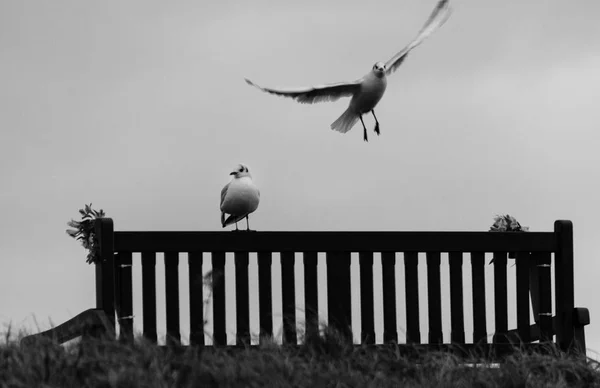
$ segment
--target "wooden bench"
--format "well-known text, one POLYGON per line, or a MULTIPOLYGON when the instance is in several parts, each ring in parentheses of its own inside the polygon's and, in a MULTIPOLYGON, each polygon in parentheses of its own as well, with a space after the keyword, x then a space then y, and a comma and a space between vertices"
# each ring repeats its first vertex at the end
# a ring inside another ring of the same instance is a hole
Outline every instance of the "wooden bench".
POLYGON ((555 221, 553 232, 200 232, 160 232, 114 231, 112 219, 106 218, 96 222, 95 229, 100 245, 101 264, 96 264, 96 309, 46 332, 28 337, 23 341, 33 341, 40 336, 61 340, 89 331, 90 324, 97 328, 101 321, 106 333, 113 336, 118 323, 121 340, 133 340, 132 253, 141 253, 143 334, 150 341, 157 342, 156 287, 156 253, 164 252, 167 342, 177 344, 180 340, 179 282, 178 276, 179 253, 187 253, 189 270, 190 345, 205 347, 203 276, 202 269, 203 253, 209 252, 213 270, 212 309, 213 346, 227 345, 225 291, 225 263, 227 251, 234 254, 236 301, 236 345, 250 345, 249 253, 256 253, 258 268, 258 305, 261 342, 273 335, 273 321, 271 271, 273 251, 280 254, 281 268, 283 331, 283 344, 297 344, 294 266, 303 263, 306 335, 317 334, 319 329, 318 291, 326 288, 328 324, 351 341, 352 309, 360 306, 360 344, 375 345, 374 297, 374 281, 381 281, 383 292, 383 343, 398 343, 396 312, 396 253, 402 253, 405 278, 405 319, 406 341, 398 345, 400 350, 449 350, 464 354, 472 352, 489 355, 509 352, 516 348, 532 349, 553 343, 566 352, 585 354, 584 326, 590 323, 588 309, 574 307, 573 230, 571 221, 555 221), (495 332, 488 341, 486 316, 485 253, 493 253, 494 307, 495 332), (450 338, 443 338, 441 257, 448 256, 451 330, 450 338), (351 273, 351 253, 359 253, 360 302, 351 299, 351 273), (507 300, 507 270, 510 256, 516 259, 516 300, 507 300), (418 264, 426 266, 427 304, 420 303, 418 264), (325 253, 327 284, 317 284, 318 253, 325 253), (472 287, 472 311, 464 312, 463 286, 472 287), (516 304, 517 328, 508 328, 508 305, 516 304), (465 313, 473 323, 473 342, 465 342, 465 313), (472 284, 463 285, 463 262, 466 258, 470 265, 472 284), (382 273, 373 275, 374 253, 380 253, 382 273), (420 318, 422 309, 427 310, 428 332, 421 333, 420 318), (302 263, 295 263, 295 255, 302 252, 302 263), (101 319, 90 319, 90 315, 101 315, 101 319), (532 302, 534 322, 530 322, 532 302), (550 275, 554 266, 554 280, 550 275))

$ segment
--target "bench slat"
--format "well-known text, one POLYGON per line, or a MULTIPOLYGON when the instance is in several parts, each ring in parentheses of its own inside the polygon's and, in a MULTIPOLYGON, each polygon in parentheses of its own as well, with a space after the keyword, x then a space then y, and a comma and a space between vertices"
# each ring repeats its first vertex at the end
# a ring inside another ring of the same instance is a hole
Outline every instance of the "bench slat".
POLYGON ((164 252, 165 274, 166 311, 166 321, 167 343, 177 344, 181 342, 180 329, 179 295, 179 281, 178 276, 179 252, 164 252))
POLYGON ((216 251, 211 253, 212 266, 213 312, 213 343, 219 346, 223 346, 227 345, 226 323, 225 306, 225 286, 226 282, 225 269, 225 252, 221 251, 216 251))
POLYGON ((250 344, 250 336, 249 301, 249 279, 248 275, 249 257, 249 252, 235 252, 235 258, 234 260, 235 266, 236 304, 236 343, 238 346, 250 344))
POLYGON ((484 265, 485 266, 485 252, 471 252, 472 285, 473 311, 473 326, 474 330, 473 335, 473 343, 487 344, 486 304, 485 279, 484 265))
POLYGON ((335 329, 344 337, 348 339, 352 339, 351 303, 351 282, 350 267, 351 259, 350 252, 340 251, 326 252, 327 276, 328 324, 335 329))
POLYGON ((507 252, 494 252, 494 297, 495 319, 495 333, 493 339, 493 343, 504 343, 508 341, 506 334, 508 331, 508 316, 507 293, 507 252))
POLYGON ((428 344, 443 344, 441 300, 440 260, 440 252, 426 252, 427 272, 428 306, 429 333, 428 344))
POLYGON ((295 286, 295 252, 280 252, 281 268, 282 296, 283 333, 283 343, 288 344, 297 344, 296 317, 295 286))
POLYGON ((462 271, 463 257, 462 252, 449 252, 449 259, 450 285, 451 329, 451 343, 464 343, 465 341, 464 321, 463 280, 462 271))
POLYGON ((396 290, 395 268, 396 260, 396 252, 381 252, 382 276, 383 298, 383 323, 384 327, 383 338, 384 343, 398 342, 397 325, 396 290))
POLYGON ((518 334, 521 341, 526 343, 531 341, 530 331, 529 326, 530 326, 529 291, 530 287, 529 282, 529 273, 530 267, 529 252, 518 252, 516 260, 516 276, 517 298, 516 302, 517 312, 517 324, 518 334))
POLYGON ((417 344, 421 343, 420 335, 419 306, 418 268, 418 252, 404 252, 405 279, 406 314, 406 342, 409 344, 417 344))
POLYGON ((120 252, 118 255, 116 272, 118 270, 119 288, 120 294, 117 313, 120 327, 120 339, 126 342, 133 342, 133 313, 132 266, 132 256, 131 252, 120 252))
POLYGON ((539 307, 538 318, 540 329, 540 342, 553 341, 552 314, 551 271, 551 254, 537 253, 535 254, 538 270, 539 302, 539 307))
POLYGON ((203 263, 203 253, 199 251, 188 252, 189 278, 190 324, 190 343, 193 345, 203 346, 205 344, 204 333, 204 297, 203 292, 204 280, 202 267, 203 263))
POLYGON ((260 343, 263 343, 273 337, 272 303, 272 274, 271 270, 272 262, 272 253, 267 251, 262 251, 257 253, 258 269, 259 309, 260 343))
POLYGON ((373 279, 373 252, 360 252, 359 255, 360 277, 361 311, 361 344, 375 344, 374 314, 374 302, 373 279))
POLYGON ((143 251, 141 254, 142 276, 142 299, 143 321, 143 334, 146 339, 153 343, 157 344, 157 325, 156 302, 156 252, 143 251))
POLYGON ((303 252, 304 274, 305 313, 305 324, 306 336, 311 337, 319 334, 318 301, 318 274, 317 267, 318 253, 313 251, 303 252))

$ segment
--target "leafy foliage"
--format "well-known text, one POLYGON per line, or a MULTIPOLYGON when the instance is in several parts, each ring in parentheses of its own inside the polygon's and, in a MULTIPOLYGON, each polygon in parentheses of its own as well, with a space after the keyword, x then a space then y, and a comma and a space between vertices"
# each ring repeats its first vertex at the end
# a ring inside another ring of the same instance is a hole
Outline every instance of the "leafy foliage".
POLYGON ((529 227, 522 227, 518 221, 513 217, 507 214, 505 215, 497 215, 494 219, 494 224, 490 227, 490 231, 495 232, 524 232, 529 231, 529 227))
POLYGON ((81 241, 83 247, 88 250, 87 260, 85 261, 91 264, 100 262, 98 243, 94 231, 95 219, 105 218, 105 213, 101 208, 99 211, 93 210, 91 202, 88 206, 87 203, 84 208, 78 210, 82 217, 81 221, 72 220, 66 224, 73 229, 67 229, 66 233, 77 240, 81 241))

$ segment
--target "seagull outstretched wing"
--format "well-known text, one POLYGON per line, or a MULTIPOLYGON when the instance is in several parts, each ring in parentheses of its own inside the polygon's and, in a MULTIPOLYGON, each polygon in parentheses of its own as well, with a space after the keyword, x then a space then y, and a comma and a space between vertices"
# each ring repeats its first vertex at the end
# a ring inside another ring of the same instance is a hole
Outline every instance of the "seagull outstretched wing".
POLYGON ((357 92, 360 91, 362 79, 351 82, 344 82, 321 85, 311 87, 301 88, 278 89, 262 87, 254 83, 248 79, 244 79, 248 84, 257 88, 265 92, 285 97, 293 98, 300 103, 310 104, 319 102, 334 101, 340 98, 352 96, 357 92))
POLYGON ((386 75, 392 74, 402 63, 410 51, 420 44, 436 30, 444 24, 448 19, 451 13, 451 9, 449 5, 449 0, 440 0, 430 16, 416 37, 403 49, 386 62, 386 75))

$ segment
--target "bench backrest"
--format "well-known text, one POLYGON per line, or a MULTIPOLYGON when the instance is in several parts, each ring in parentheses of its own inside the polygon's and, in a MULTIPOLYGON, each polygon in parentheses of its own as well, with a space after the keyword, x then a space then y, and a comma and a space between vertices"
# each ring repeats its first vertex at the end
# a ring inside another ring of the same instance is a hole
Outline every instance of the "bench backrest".
POLYGON ((578 345, 574 327, 573 230, 571 221, 555 221, 553 232, 227 232, 158 232, 114 231, 112 219, 104 218, 95 223, 102 261, 96 268, 97 308, 103 309, 109 317, 117 316, 122 337, 133 336, 132 253, 141 252, 143 329, 144 336, 153 341, 157 340, 156 297, 156 253, 164 252, 166 307, 166 328, 168 340, 177 342, 180 338, 179 284, 178 275, 179 253, 188 253, 190 316, 190 343, 204 346, 203 285, 202 262, 204 253, 209 252, 213 270, 212 308, 213 342, 217 345, 227 345, 225 318, 225 261, 227 251, 234 254, 236 300, 236 344, 250 344, 248 253, 257 253, 259 303, 258 307, 261 338, 273 335, 271 269, 273 252, 280 253, 282 290, 283 343, 297 342, 294 265, 303 264, 306 334, 318 333, 318 290, 327 289, 328 324, 351 339, 351 306, 360 305, 361 343, 371 344, 375 342, 373 253, 381 253, 382 274, 374 278, 382 280, 384 342, 397 342, 396 301, 396 253, 402 253, 405 278, 406 340, 407 344, 421 344, 426 337, 420 333, 420 309, 426 309, 428 321, 427 346, 438 349, 443 344, 465 345, 464 315, 473 318, 473 344, 484 347, 513 342, 555 341, 560 348, 566 350, 578 345), (495 329, 492 344, 488 344, 486 326, 485 253, 493 253, 495 329), (442 323, 440 257, 447 252, 449 269, 451 338, 442 338, 442 323), (351 276, 350 271, 351 253, 359 253, 360 301, 351 301, 351 276), (516 258, 516 301, 507 301, 507 262, 509 256, 516 258), (418 263, 427 266, 427 307, 419 305, 418 263), (325 253, 327 281, 324 285, 317 282, 317 265, 320 253, 325 253), (508 327, 508 303, 516 303, 517 327, 511 331, 508 327), (463 286, 472 287, 472 312, 464 312, 463 286), (471 266, 472 284, 463 285, 463 259, 471 266), (536 322, 530 322, 530 296, 536 322), (551 265, 554 265, 554 295, 552 291, 551 265), (301 263, 295 263, 296 253, 302 253, 301 263), (555 315, 551 316, 553 298, 555 315))

